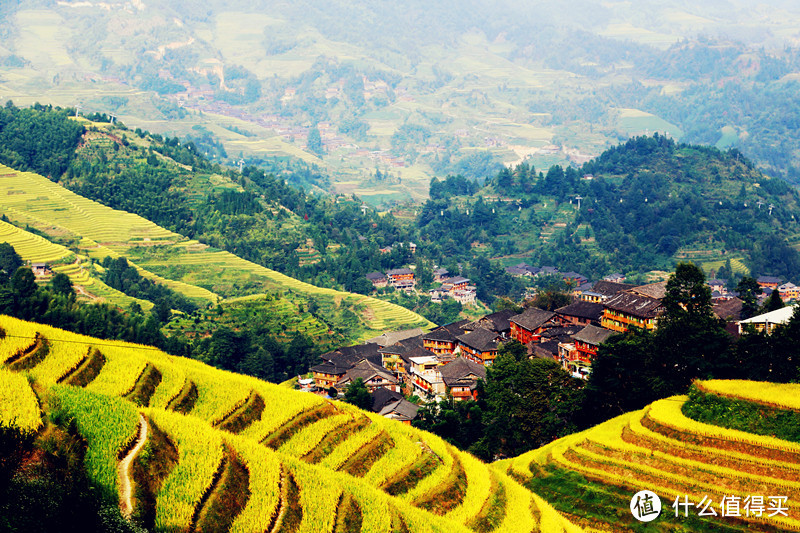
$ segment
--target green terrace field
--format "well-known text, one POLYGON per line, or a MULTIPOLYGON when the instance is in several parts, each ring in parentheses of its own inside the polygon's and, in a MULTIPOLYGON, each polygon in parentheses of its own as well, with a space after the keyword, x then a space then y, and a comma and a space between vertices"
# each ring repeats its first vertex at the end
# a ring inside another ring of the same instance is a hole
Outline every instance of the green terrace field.
POLYGON ((450 446, 436 436, 338 402, 212 368, 196 361, 170 356, 150 347, 95 339, 7 317, 0 317, 0 421, 16 420, 21 429, 37 435, 72 419, 86 447, 83 463, 95 491, 108 502, 119 503, 123 513, 158 531, 315 532, 353 531, 372 532, 582 532, 539 497, 505 474, 450 446))
MULTIPOLYGON (((54 238, 69 239, 77 243, 78 252, 98 261, 106 256, 129 258, 142 275, 161 283, 199 302, 212 303, 221 298, 277 291, 296 294, 324 305, 346 306, 356 312, 359 322, 357 338, 368 338, 383 330, 419 327, 428 328, 434 325, 415 313, 397 305, 370 297, 313 286, 240 258, 228 252, 217 250, 169 231, 137 215, 113 209, 75 194, 44 177, 33 173, 25 173, 0 165, 0 210, 16 224, 32 226, 54 238)), ((31 236, 33 246, 37 245, 50 257, 69 257, 69 250, 55 245, 47 248, 46 239, 39 240, 31 236)), ((0 231, 15 233, 4 225, 0 231)), ((116 303, 124 303, 119 299, 109 298, 116 303)), ((33 260, 33 256, 22 257, 33 260)))
POLYGON ((4 221, 0 221, 0 242, 6 242, 12 245, 22 259, 31 263, 47 263, 55 273, 67 274, 74 285, 80 287, 79 294, 84 296, 101 298, 126 309, 131 303, 136 302, 145 310, 149 310, 153 306, 152 302, 131 297, 107 285, 98 277, 89 263, 87 257, 75 254, 64 246, 54 243, 43 237, 26 231, 4 221))
POLYGON ((631 496, 643 488, 653 491, 662 499, 662 514, 647 531, 800 531, 800 517, 797 506, 800 496, 800 439, 795 428, 784 433, 787 440, 772 435, 786 428, 797 427, 798 412, 797 385, 734 381, 697 381, 690 397, 678 396, 656 401, 640 411, 628 413, 588 430, 558 440, 540 449, 494 464, 497 470, 509 474, 553 503, 555 507, 589 529, 624 531, 641 531, 628 509, 631 496), (686 497, 696 505, 708 496, 718 515, 705 518, 697 516, 700 509, 679 507, 679 518, 671 507, 678 497, 683 503, 686 497), (741 503, 740 512, 723 514, 722 499, 741 503), (763 498, 764 509, 771 507, 771 511, 758 512, 758 498, 763 498), (788 509, 773 498, 788 497, 788 509), (705 414, 705 422, 697 421, 698 413, 705 414), (749 427, 744 420, 756 420, 749 427))

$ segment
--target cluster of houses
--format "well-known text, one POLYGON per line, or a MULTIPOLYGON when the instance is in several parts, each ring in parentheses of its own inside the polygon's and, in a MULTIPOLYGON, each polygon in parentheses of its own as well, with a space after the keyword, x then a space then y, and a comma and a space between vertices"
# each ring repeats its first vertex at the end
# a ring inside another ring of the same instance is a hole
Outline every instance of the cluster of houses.
MULTIPOLYGON (((476 288, 469 279, 461 276, 451 276, 445 268, 436 268, 433 272, 433 281, 442 284, 438 287, 429 290, 429 294, 433 302, 440 302, 445 299, 450 298, 464 305, 474 304, 476 300, 476 288)), ((413 270, 409 268, 391 269, 385 273, 377 272, 368 273, 366 277, 375 288, 390 287, 408 292, 414 291, 416 287, 416 278, 413 270)))
MULTIPOLYGON (((529 356, 556 360, 575 377, 587 378, 599 347, 614 334, 625 332, 633 327, 649 330, 656 328, 666 290, 666 281, 641 285, 625 284, 622 275, 614 275, 590 284, 577 273, 564 273, 575 286, 572 304, 550 311, 532 307, 521 311, 505 310, 492 313, 474 321, 463 320, 424 332, 419 329, 386 333, 361 345, 342 348, 323 355, 321 364, 311 368, 317 390, 328 391, 333 387, 339 393, 360 377, 374 395, 381 388, 392 392, 394 400, 387 403, 378 402, 374 409, 386 416, 410 423, 417 407, 402 399, 402 394, 415 395, 423 399, 442 399, 449 395, 455 400, 477 399, 477 383, 486 377, 486 368, 492 365, 502 343, 515 339, 527 347, 529 356)), ((712 291, 713 312, 728 323, 731 333, 740 333, 744 324, 768 331, 791 318, 792 307, 740 321, 742 301, 726 289, 723 281, 712 279, 708 283, 712 291)), ((773 278, 763 277, 757 280, 765 291, 778 290, 789 299, 791 286, 773 278)), ((514 267, 531 273, 522 275, 560 274, 557 270, 546 267, 536 270, 526 265, 514 267)), ((444 278, 446 285, 456 286, 462 278, 444 278)))

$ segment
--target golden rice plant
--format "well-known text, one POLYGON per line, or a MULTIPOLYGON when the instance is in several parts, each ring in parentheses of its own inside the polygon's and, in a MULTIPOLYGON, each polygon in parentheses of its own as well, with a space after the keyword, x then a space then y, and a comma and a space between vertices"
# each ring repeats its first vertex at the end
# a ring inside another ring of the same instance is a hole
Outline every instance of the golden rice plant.
POLYGON ((221 432, 212 429, 203 421, 194 417, 156 409, 148 409, 144 412, 165 432, 176 446, 179 454, 178 463, 165 479, 157 496, 155 524, 156 529, 163 531, 187 531, 191 525, 196 506, 210 489, 216 472, 222 461, 224 452, 221 432))
POLYGON ((300 458, 312 451, 331 431, 353 419, 352 415, 346 413, 330 416, 322 419, 304 428, 295 434, 278 449, 279 452, 294 456, 300 458))
POLYGON ((334 470, 338 470, 346 461, 363 447, 371 442, 378 437, 382 430, 380 426, 374 423, 371 423, 362 430, 354 433, 340 444, 327 456, 319 463, 320 466, 334 470))
POLYGON ((230 531, 234 533, 249 533, 255 531, 267 531, 273 517, 278 510, 280 491, 281 464, 279 456, 273 451, 250 440, 234 435, 225 438, 234 447, 249 473, 249 482, 250 496, 245 507, 235 520, 230 531))
POLYGON ((800 383, 776 383, 741 380, 698 380, 693 383, 697 388, 704 392, 762 404, 782 409, 800 410, 800 383))
POLYGON ((14 425, 24 432, 35 432, 41 427, 42 421, 37 399, 28 381, 24 375, 15 373, 6 369, 0 368, 0 426, 7 425, 14 425))

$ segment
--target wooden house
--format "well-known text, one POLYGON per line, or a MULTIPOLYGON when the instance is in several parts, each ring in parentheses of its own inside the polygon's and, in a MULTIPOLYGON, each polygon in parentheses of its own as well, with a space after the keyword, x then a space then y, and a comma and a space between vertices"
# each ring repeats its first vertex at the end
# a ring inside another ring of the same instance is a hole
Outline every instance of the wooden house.
POLYGON ((660 299, 628 292, 620 294, 604 303, 604 310, 600 325, 604 328, 618 332, 624 332, 633 327, 650 330, 655 329, 657 318, 664 309, 660 299))
POLYGON ((497 356, 498 344, 501 338, 500 334, 483 329, 479 329, 457 337, 458 345, 455 353, 460 354, 473 361, 487 366, 491 365, 497 356))
POLYGON ((453 361, 440 367, 440 371, 445 387, 456 401, 477 399, 477 382, 486 379, 486 367, 463 357, 458 357, 453 361))
POLYGON ((509 319, 510 325, 510 337, 524 344, 531 342, 538 342, 541 334, 543 330, 555 324, 557 321, 555 313, 536 308, 529 308, 522 313, 514 316, 509 319))

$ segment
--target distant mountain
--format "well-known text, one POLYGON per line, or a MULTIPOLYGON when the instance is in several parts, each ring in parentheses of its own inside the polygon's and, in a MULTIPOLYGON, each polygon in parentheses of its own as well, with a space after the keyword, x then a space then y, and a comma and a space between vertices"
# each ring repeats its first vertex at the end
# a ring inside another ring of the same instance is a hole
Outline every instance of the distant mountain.
POLYGON ((315 165, 331 176, 331 183, 297 182, 343 193, 355 192, 374 205, 425 199, 430 177, 529 160, 539 167, 581 163, 632 135, 667 132, 684 141, 737 147, 771 173, 800 182, 796 93, 800 61, 794 34, 800 14, 790 1, 765 7, 737 1, 696 4, 681 1, 626 4, 589 1, 517 3, 480 1, 424 3, 416 0, 399 5, 352 0, 329 2, 216 1, 189 6, 178 1, 41 2, 25 0, 0 5, 0 101, 11 99, 24 106, 39 101, 118 115, 128 124, 159 133, 193 139, 202 152, 231 163, 270 164, 275 158, 315 165))

